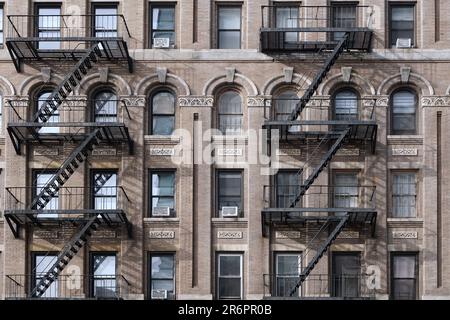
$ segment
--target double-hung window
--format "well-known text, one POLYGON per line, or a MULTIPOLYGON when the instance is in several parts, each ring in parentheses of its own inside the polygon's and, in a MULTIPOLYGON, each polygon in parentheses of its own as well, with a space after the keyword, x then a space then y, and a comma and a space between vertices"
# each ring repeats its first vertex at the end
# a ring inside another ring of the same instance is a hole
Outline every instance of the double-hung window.
POLYGON ((417 296, 417 277, 418 273, 417 258, 417 254, 413 253, 393 253, 391 257, 391 264, 392 268, 391 273, 391 299, 398 300, 415 300, 417 296))
POLYGON ((413 4, 396 4, 390 6, 390 46, 395 47, 398 39, 411 39, 411 45, 414 45, 415 35, 415 8, 413 4))
MULTIPOLYGON (((40 284, 40 283, 45 277, 48 271, 50 271, 53 265, 57 260, 57 255, 53 254, 45 253, 34 253, 33 256, 33 275, 32 273, 33 280, 31 284, 31 291, 33 291, 36 286, 40 284)), ((56 280, 51 283, 51 284, 39 298, 57 298, 59 295, 59 282, 57 278, 56 280)))
POLYGON ((150 193, 151 204, 150 209, 151 209, 150 213, 152 217, 167 217, 175 215, 175 171, 158 171, 160 170, 150 172, 150 178, 151 182, 150 193))
POLYGON ((38 43, 38 49, 51 50, 56 49, 60 49, 60 41, 55 39, 61 37, 61 7, 58 5, 38 5, 37 8, 36 35, 40 39, 41 39, 38 43))
POLYGON ((175 254, 171 253, 151 253, 150 256, 150 299, 175 299, 175 254))
POLYGON ((218 263, 217 274, 217 293, 218 299, 242 299, 242 285, 243 281, 242 276, 242 270, 243 268, 242 263, 243 254, 225 253, 219 253, 217 259, 218 263))
POLYGON ((397 91, 392 95, 391 100, 392 100, 391 107, 391 133, 395 135, 412 135, 417 133, 416 124, 417 97, 416 94, 409 90, 402 89, 397 91))
POLYGON ((276 253, 275 258, 275 296, 290 296, 291 291, 297 283, 301 270, 301 253, 276 253))
POLYGON ((91 293, 92 296, 98 298, 114 298, 118 297, 119 292, 117 284, 116 273, 116 253, 91 253, 91 284, 92 288, 91 293))
POLYGON ((392 217, 399 218, 403 218, 416 217, 416 174, 409 172, 398 172, 393 174, 392 189, 392 217))
POLYGON ((218 171, 217 177, 218 189, 218 211, 219 217, 233 217, 242 216, 242 171, 226 170, 218 171))
POLYGON ((218 49, 240 49, 241 45, 241 6, 221 5, 218 8, 218 49))
POLYGON ((117 173, 112 171, 94 171, 92 177, 93 198, 94 210, 117 210, 117 173))
POLYGON ((335 173, 334 178, 334 190, 333 194, 334 206, 336 208, 353 208, 358 206, 359 199, 358 190, 358 178, 357 173, 335 173))
POLYGON ((151 5, 150 9, 151 23, 150 21, 151 28, 150 32, 151 42, 151 47, 155 46, 159 42, 164 43, 168 40, 169 46, 173 47, 175 43, 175 5, 171 4, 162 4, 158 5, 154 4, 156 5, 151 5))
POLYGON ((93 12, 94 10, 94 36, 100 38, 113 38, 118 36, 118 10, 116 5, 104 5, 98 4, 100 5, 94 5, 93 12))

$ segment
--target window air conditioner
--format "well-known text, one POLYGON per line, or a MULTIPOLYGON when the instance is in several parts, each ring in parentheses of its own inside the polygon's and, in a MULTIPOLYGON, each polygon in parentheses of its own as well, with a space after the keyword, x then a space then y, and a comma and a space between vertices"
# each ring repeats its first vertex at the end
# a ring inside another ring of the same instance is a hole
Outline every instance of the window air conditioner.
POLYGON ((396 42, 396 48, 411 48, 412 44, 412 42, 410 38, 398 38, 396 42))
POLYGON ((167 290, 159 289, 153 289, 151 292, 151 298, 154 299, 164 300, 167 299, 168 294, 167 290))
POLYGON ((152 215, 155 216, 163 216, 165 217, 170 216, 170 207, 153 207, 153 210, 152 215))
POLYGON ((222 217, 237 217, 238 215, 238 207, 236 206, 223 206, 222 209, 222 217))
POLYGON ((170 46, 170 39, 168 38, 153 38, 153 48, 169 48, 170 46))

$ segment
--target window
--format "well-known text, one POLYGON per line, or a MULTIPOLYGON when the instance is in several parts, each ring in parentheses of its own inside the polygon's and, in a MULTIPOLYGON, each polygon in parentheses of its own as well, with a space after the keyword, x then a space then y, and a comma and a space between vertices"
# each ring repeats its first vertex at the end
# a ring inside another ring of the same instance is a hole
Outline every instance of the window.
MULTIPOLYGON (((299 28, 299 6, 288 6, 284 4, 280 6, 275 6, 275 28, 299 28)), ((284 32, 284 46, 286 47, 290 43, 294 44, 299 41, 300 33, 296 32, 284 32)))
POLYGON ((393 94, 392 97, 391 119, 392 125, 391 130, 392 134, 399 135, 416 134, 416 116, 417 96, 412 92, 408 90, 402 89, 393 94))
POLYGON ((51 50, 56 49, 60 49, 60 41, 55 39, 61 37, 61 7, 56 5, 37 5, 37 16, 38 14, 36 25, 36 36, 42 40, 38 42, 38 49, 51 50))
POLYGON ((0 4, 0 45, 3 45, 4 43, 4 11, 3 4, 0 4))
POLYGON ((335 208, 353 208, 358 207, 358 177, 357 173, 334 173, 334 185, 333 200, 333 204, 335 208))
MULTIPOLYGON (((47 101, 51 95, 52 92, 49 90, 44 90, 40 92, 39 92, 36 98, 36 111, 42 110, 40 109, 46 106, 47 106, 47 101)), ((46 134, 59 133, 59 127, 52 127, 46 126, 48 127, 43 127, 39 129, 39 133, 42 134, 46 134)), ((49 124, 54 123, 58 123, 59 121, 59 111, 57 108, 55 111, 54 109, 52 116, 50 116, 46 122, 47 123, 49 124)), ((38 117, 38 122, 42 122, 43 121, 39 118, 38 117)), ((52 110, 50 107, 48 109, 52 110)))
MULTIPOLYGON (((56 175, 56 171, 47 170, 45 171, 41 170, 37 170, 33 172, 34 180, 34 197, 37 197, 40 193, 47 185, 50 180, 56 175)), ((39 210, 59 210, 59 193, 57 192, 46 204, 44 208, 39 210)), ((57 211, 53 213, 38 213, 38 218, 57 218, 57 211)), ((35 210, 39 208, 34 207, 35 210)))
MULTIPOLYGON (((299 195, 299 191, 301 182, 301 177, 298 170, 293 171, 289 170, 280 170, 276 176, 276 208, 288 208, 295 199, 299 195)), ((301 202, 300 200, 297 204, 297 206, 300 206, 301 202)))
POLYGON ((358 97, 356 93, 352 90, 348 89, 344 89, 339 91, 334 98, 334 116, 335 120, 358 120, 358 97))
POLYGON ((119 291, 116 279, 116 253, 91 253, 91 263, 90 267, 91 275, 91 296, 98 298, 114 298, 118 297, 119 291))
POLYGON ((94 97, 94 122, 117 122, 117 115, 118 101, 117 97, 115 93, 109 90, 103 90, 96 93, 94 97))
MULTIPOLYGON (((347 4, 333 4, 331 7, 331 12, 332 18, 331 20, 333 28, 353 28, 357 26, 357 9, 356 5, 352 4, 347 4)), ((333 40, 337 41, 341 39, 345 34, 345 32, 333 32, 333 40)))
POLYGON ((391 257, 391 299, 400 300, 415 300, 417 296, 417 277, 418 273, 417 258, 417 254, 413 253, 393 253, 391 257))
POLYGON ((237 208, 237 215, 241 216, 243 215, 242 208, 242 171, 232 171, 226 170, 224 171, 218 171, 218 175, 217 179, 218 183, 218 213, 220 217, 233 216, 233 214, 225 214, 224 207, 233 211, 234 208, 237 208))
POLYGON ((301 269, 301 253, 276 253, 275 258, 275 296, 290 296, 291 291, 298 282, 301 269))
POLYGON ((151 23, 150 22, 151 28, 150 33, 151 37, 151 41, 150 46, 153 46, 154 42, 154 39, 163 38, 169 39, 170 46, 174 46, 175 42, 175 5, 151 5, 150 9, 151 23))
POLYGON ((117 210, 117 175, 116 171, 105 170, 99 171, 95 170, 97 171, 93 171, 92 177, 93 199, 93 208, 96 210, 117 210))
POLYGON ((340 253, 334 252, 332 256, 332 297, 359 297, 360 293, 360 286, 365 284, 360 284, 361 265, 359 252, 355 253, 350 252, 340 253))
POLYGON ((99 38, 112 37, 118 37, 118 11, 116 5, 107 5, 97 4, 93 6, 94 18, 94 36, 99 38))
POLYGON ((410 173, 398 172, 393 174, 392 191, 392 217, 403 218, 416 217, 416 173, 410 173))
POLYGON ((241 6, 218 6, 218 49, 240 49, 241 45, 241 6))
POLYGON ((150 299, 175 299, 175 254, 171 253, 150 253, 150 299))
POLYGON ((150 193, 151 205, 151 216, 175 216, 175 171, 154 171, 150 173, 151 183, 150 193))
MULTIPOLYGON (((44 277, 51 269, 53 265, 57 260, 57 255, 52 253, 33 253, 33 266, 32 264, 33 271, 32 277, 33 277, 31 284, 30 292, 32 292, 39 283, 44 277)), ((39 297, 46 298, 57 298, 59 295, 59 285, 58 280, 55 280, 45 291, 43 295, 39 297)))
POLYGON ((218 264, 217 291, 218 299, 242 299, 242 254, 228 254, 222 253, 218 255, 218 264))
POLYGON ((159 91, 152 96, 151 101, 151 107, 150 122, 151 134, 156 135, 171 135, 174 130, 175 124, 175 98, 174 94, 168 91, 159 91))
POLYGON ((237 134, 241 133, 243 119, 242 102, 242 98, 237 92, 233 91, 227 91, 220 95, 219 101, 218 116, 219 129, 222 134, 231 135, 237 134))
POLYGON ((415 37, 415 10, 414 5, 410 4, 390 5, 390 45, 395 47, 398 39, 411 39, 411 45, 414 45, 415 37))
POLYGON ((274 120, 288 120, 291 114, 295 108, 299 100, 297 93, 291 90, 289 90, 280 94, 275 98, 274 109, 275 113, 274 116, 274 120))

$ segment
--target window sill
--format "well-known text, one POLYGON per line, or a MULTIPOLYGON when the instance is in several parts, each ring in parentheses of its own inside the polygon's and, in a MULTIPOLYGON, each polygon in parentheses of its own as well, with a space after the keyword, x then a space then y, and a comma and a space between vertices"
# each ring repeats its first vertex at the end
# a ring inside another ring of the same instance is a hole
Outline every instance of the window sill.
POLYGON ((175 222, 177 223, 181 220, 177 217, 166 217, 168 218, 162 217, 146 217, 145 219, 144 217, 144 222, 175 222))
POLYGON ((244 135, 214 135, 211 137, 211 141, 217 141, 222 142, 226 141, 229 142, 240 141, 244 141, 244 142, 248 140, 248 136, 244 135))
POLYGON ((406 143, 413 144, 423 144, 423 135, 387 135, 387 138, 388 144, 396 144, 403 143, 408 144, 406 143))
POLYGON ((144 141, 150 143, 154 143, 156 142, 168 144, 177 144, 181 141, 181 137, 180 136, 170 135, 145 135, 144 137, 144 141))
POLYGON ((423 222, 423 218, 387 218, 387 222, 423 222))
POLYGON ((387 223, 388 227, 393 228, 399 227, 402 228, 410 227, 415 228, 422 228, 424 223, 424 222, 423 218, 387 218, 387 223))
POLYGON ((248 223, 248 219, 244 217, 240 218, 230 218, 232 217, 226 218, 218 218, 216 217, 211 219, 213 225, 231 225, 229 224, 235 225, 246 226, 248 223))

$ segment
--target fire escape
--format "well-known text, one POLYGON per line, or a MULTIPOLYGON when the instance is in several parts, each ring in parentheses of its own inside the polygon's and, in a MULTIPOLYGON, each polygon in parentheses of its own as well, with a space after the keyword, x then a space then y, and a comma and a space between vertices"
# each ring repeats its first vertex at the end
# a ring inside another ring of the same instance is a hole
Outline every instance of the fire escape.
MULTIPOLYGON (((331 185, 317 185, 318 178, 343 146, 356 148, 363 152, 375 152, 377 127, 374 115, 374 101, 359 101, 360 108, 358 115, 349 117, 335 117, 331 108, 332 103, 313 97, 316 91, 340 56, 344 54, 360 54, 370 51, 372 34, 370 26, 372 16, 370 7, 345 4, 328 6, 304 6, 283 4, 275 6, 262 6, 261 50, 281 61, 299 61, 303 58, 312 83, 298 83, 302 91, 289 113, 277 118, 272 115, 265 123, 263 128, 268 132, 268 153, 273 153, 270 147, 271 140, 277 139, 280 146, 284 145, 304 150, 304 146, 315 146, 307 150, 306 160, 295 176, 298 185, 285 187, 283 203, 278 203, 280 187, 273 184, 264 191, 266 206, 262 212, 262 231, 264 237, 272 237, 277 230, 302 230, 309 235, 304 238, 306 249, 302 252, 297 274, 285 286, 283 296, 302 296, 307 289, 308 278, 314 275, 313 271, 322 257, 344 229, 362 231, 371 236, 375 235, 376 213, 374 197, 374 187, 357 185, 348 186, 347 190, 353 190, 353 194, 345 194, 344 188, 331 185)), ((277 295, 274 291, 276 275, 269 275, 268 283, 271 287, 271 296, 277 295)), ((271 100, 272 108, 278 103, 275 98, 271 100)), ((331 278, 326 278, 330 287, 331 278)))
MULTIPOLYGON (((72 94, 97 63, 109 63, 124 64, 131 73, 133 69, 133 62, 129 54, 126 40, 131 37, 123 15, 90 15, 80 16, 58 15, 9 15, 8 20, 9 26, 6 44, 17 71, 21 72, 24 63, 40 66, 45 65, 56 68, 65 73, 65 77, 38 106, 37 110, 14 99, 7 101, 10 108, 7 130, 17 155, 21 155, 25 148, 28 154, 37 148, 50 150, 62 145, 69 154, 56 171, 43 185, 36 185, 6 188, 6 208, 4 216, 15 237, 19 239, 21 227, 30 233, 39 230, 58 230, 63 226, 69 225, 74 232, 52 263, 38 275, 6 275, 15 288, 10 293, 11 298, 37 298, 49 296, 48 289, 57 282, 63 281, 65 277, 62 273, 69 263, 86 244, 97 229, 121 229, 131 238, 132 227, 125 213, 130 199, 122 187, 111 184, 111 174, 103 173, 95 176, 88 187, 74 187, 69 178, 79 169, 86 165, 86 161, 97 147, 113 147, 133 154, 133 144, 125 119, 131 117, 125 104, 117 100, 87 101, 87 105, 72 98, 72 94), (94 119, 87 110, 96 109, 95 113, 106 114, 111 103, 117 105, 115 114, 100 120, 94 119)), ((115 292, 119 296, 117 288, 109 288, 115 292)))

